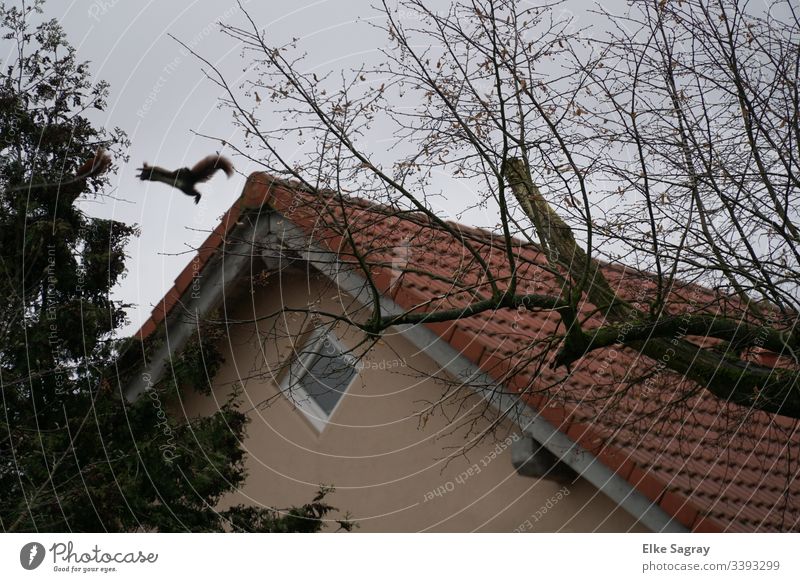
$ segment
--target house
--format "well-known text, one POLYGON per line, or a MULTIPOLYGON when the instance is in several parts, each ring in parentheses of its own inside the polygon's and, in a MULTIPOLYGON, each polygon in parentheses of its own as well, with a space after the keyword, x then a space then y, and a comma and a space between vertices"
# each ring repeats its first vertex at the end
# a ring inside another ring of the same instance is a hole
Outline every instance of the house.
MULTIPOLYGON (((363 531, 647 531, 667 532, 786 531, 800 528, 800 486, 798 482, 798 422, 728 406, 623 348, 589 354, 569 370, 534 365, 530 355, 559 322, 553 312, 495 310, 451 321, 398 326, 375 343, 356 327, 336 320, 344 314, 355 321, 366 321, 377 295, 383 314, 460 308, 485 285, 474 251, 497 272, 507 271, 504 243, 487 232, 451 223, 433 224, 423 213, 403 212, 332 193, 307 191, 297 184, 257 172, 139 331, 142 340, 161 333, 167 339, 151 355, 147 370, 153 383, 168 370, 170 359, 197 331, 197 319, 216 310, 227 323, 221 348, 226 361, 210 382, 210 395, 187 393, 182 403, 186 416, 212 413, 236 384, 242 388, 243 406, 251 418, 247 440, 249 476, 245 486, 226 502, 288 506, 307 502, 321 483, 337 487, 331 503, 349 512, 363 531)), ((556 289, 556 280, 543 268, 544 258, 535 246, 513 241, 520 281, 532 292, 556 289)), ((647 277, 616 266, 604 266, 606 277, 627 297, 648 293, 647 277)), ((136 379, 127 387, 127 399, 136 399, 148 386, 136 379)), ((708 291, 689 285, 674 292, 689 297, 707 297, 708 291)))

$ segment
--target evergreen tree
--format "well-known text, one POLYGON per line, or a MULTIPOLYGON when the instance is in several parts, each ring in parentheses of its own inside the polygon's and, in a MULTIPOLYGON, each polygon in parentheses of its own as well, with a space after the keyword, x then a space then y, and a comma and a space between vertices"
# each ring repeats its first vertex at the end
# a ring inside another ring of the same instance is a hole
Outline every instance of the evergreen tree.
POLYGON ((272 509, 238 506, 223 513, 214 510, 221 498, 245 480, 242 447, 247 418, 230 402, 214 415, 189 422, 168 412, 181 378, 155 389, 131 405, 121 395, 129 373, 139 369, 143 355, 139 342, 115 340, 115 333, 125 322, 125 305, 111 298, 110 291, 125 275, 125 244, 137 229, 121 222, 90 217, 78 207, 82 198, 101 195, 115 166, 108 167, 100 148, 121 161, 129 143, 123 130, 99 128, 90 121, 91 110, 104 110, 109 85, 92 81, 87 62, 80 62, 55 19, 33 26, 31 22, 42 10, 42 1, 21 8, 0 6, 3 41, 14 47, 15 60, 0 73, 0 355, 0 531, 318 531, 332 508, 324 502, 325 488, 310 504, 281 513, 272 509))

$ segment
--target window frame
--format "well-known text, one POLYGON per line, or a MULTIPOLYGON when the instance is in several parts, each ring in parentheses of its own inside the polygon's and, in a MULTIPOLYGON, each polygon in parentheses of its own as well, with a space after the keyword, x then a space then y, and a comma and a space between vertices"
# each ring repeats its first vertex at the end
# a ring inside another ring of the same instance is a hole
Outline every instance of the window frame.
POLYGON ((287 372, 281 380, 279 388, 284 395, 303 415, 320 434, 330 424, 330 420, 339 408, 345 394, 359 374, 358 368, 348 362, 354 372, 348 383, 340 390, 341 395, 329 414, 325 412, 315 399, 306 391, 301 382, 319 358, 323 357, 322 346, 326 339, 334 346, 338 357, 343 357, 347 350, 343 343, 329 330, 322 328, 317 328, 311 332, 301 348, 299 357, 295 354, 287 372))

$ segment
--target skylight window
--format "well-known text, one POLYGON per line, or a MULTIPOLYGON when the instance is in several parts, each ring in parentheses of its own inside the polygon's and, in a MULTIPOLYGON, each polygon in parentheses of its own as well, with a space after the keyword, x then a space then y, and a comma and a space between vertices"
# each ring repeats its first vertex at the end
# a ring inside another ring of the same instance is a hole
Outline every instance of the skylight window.
POLYGON ((319 330, 311 334, 311 338, 297 355, 295 361, 291 366, 281 388, 284 393, 303 412, 314 427, 320 431, 324 429, 342 397, 357 374, 353 358, 348 356, 344 347, 330 331, 319 330))

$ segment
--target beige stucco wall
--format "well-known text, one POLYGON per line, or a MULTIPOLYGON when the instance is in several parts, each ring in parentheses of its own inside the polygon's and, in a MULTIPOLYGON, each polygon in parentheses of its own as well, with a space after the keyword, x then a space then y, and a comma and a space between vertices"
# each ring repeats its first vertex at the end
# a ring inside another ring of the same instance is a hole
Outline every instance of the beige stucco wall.
MULTIPOLYGON (((320 484, 333 484, 337 490, 328 500, 334 505, 349 512, 362 531, 493 531, 646 531, 629 516, 583 479, 567 486, 517 475, 511 464, 510 448, 496 443, 521 432, 508 425, 476 444, 462 456, 451 456, 466 441, 464 424, 474 420, 482 402, 462 389, 452 401, 423 419, 418 413, 442 397, 448 387, 429 378, 439 368, 401 336, 390 336, 367 355, 367 363, 340 402, 326 429, 319 433, 277 387, 281 372, 274 366, 292 353, 288 339, 309 323, 298 315, 232 326, 224 365, 217 375, 214 397, 186 394, 186 412, 190 415, 213 413, 235 382, 243 386, 243 406, 251 418, 246 441, 249 476, 245 486, 223 503, 255 503, 283 507, 309 502, 320 484)), ((282 305, 304 308, 314 299, 322 299, 319 308, 340 311, 350 300, 338 298, 327 280, 295 270, 271 275, 264 286, 251 292, 246 288, 227 303, 227 317, 243 320, 275 313, 282 305)), ((346 345, 355 346, 359 335, 337 332, 346 345)), ((487 430, 487 419, 472 424, 473 433, 487 430)))

